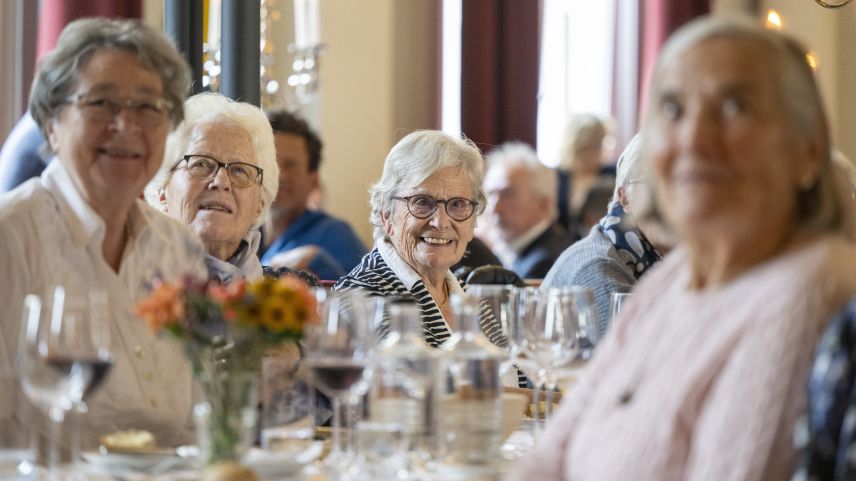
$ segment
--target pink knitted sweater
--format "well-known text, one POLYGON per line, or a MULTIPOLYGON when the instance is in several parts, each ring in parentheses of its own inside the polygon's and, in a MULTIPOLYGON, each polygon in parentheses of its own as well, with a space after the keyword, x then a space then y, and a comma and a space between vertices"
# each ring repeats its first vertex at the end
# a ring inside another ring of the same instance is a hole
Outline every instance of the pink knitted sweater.
POLYGON ((718 481, 789 480, 794 465, 793 428, 805 405, 805 386, 815 345, 829 317, 856 293, 856 252, 843 238, 827 236, 758 266, 723 286, 699 290, 688 289, 689 273, 684 250, 675 251, 637 285, 635 297, 600 346, 581 381, 568 394, 537 445, 512 470, 507 480, 640 481, 714 480, 718 481))

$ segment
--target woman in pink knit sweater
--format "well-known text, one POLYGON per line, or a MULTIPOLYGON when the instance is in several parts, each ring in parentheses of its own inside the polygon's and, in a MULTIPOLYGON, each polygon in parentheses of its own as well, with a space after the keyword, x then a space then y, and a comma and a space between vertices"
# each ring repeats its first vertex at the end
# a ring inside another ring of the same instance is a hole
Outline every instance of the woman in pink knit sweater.
POLYGON ((856 255, 852 247, 853 219, 844 189, 832 172, 828 127, 820 95, 803 50, 782 34, 740 21, 706 18, 684 27, 669 40, 655 66, 642 150, 656 198, 651 210, 682 239, 682 244, 637 285, 635 298, 598 349, 583 379, 568 395, 535 448, 511 471, 508 480, 640 481, 701 480, 788 480, 794 467, 793 427, 805 404, 805 384, 814 346, 827 320, 856 292, 856 255))

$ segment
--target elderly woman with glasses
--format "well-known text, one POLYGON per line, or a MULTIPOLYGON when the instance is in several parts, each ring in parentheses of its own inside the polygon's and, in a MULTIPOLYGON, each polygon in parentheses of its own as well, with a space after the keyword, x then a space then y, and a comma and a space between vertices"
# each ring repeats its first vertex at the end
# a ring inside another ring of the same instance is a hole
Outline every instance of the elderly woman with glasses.
MULTIPOLYGON (((56 157, 39 178, 32 179, 0 198, 0 304, 5 312, 0 317, 0 373, 14 372, 18 333, 25 294, 43 294, 51 286, 64 286, 68 293, 86 294, 95 290, 107 293, 113 368, 98 390, 86 398, 89 413, 85 418, 85 445, 110 431, 133 428, 151 430, 164 446, 191 439, 191 409, 193 401, 191 368, 179 347, 154 336, 132 310, 136 302, 148 294, 153 277, 176 281, 184 274, 205 275, 203 248, 184 226, 160 214, 137 197, 161 165, 167 133, 183 119, 183 102, 190 85, 189 70, 169 39, 136 21, 85 19, 70 23, 59 37, 56 49, 42 58, 30 95, 30 110, 56 157)), ((16 382, 0 391, 0 432, 13 433, 24 411, 17 402, 16 382)))
MULTIPOLYGON (((350 273, 339 280, 335 286, 337 290, 360 289, 377 296, 409 296, 414 298, 420 307, 426 341, 435 348, 450 337, 455 321, 448 298, 452 293, 463 293, 464 287, 450 271, 450 267, 460 261, 468 243, 474 236, 475 217, 483 211, 485 196, 481 186, 484 174, 481 153, 471 142, 455 138, 438 131, 418 131, 408 135, 396 144, 387 156, 381 179, 370 189, 371 205, 370 220, 374 227, 375 248, 350 273)), ((482 320, 482 329, 494 344, 502 345, 505 341, 497 321, 491 317, 482 320)))
POLYGON ((263 270, 257 256, 261 235, 258 229, 277 191, 279 173, 272 130, 264 112, 251 104, 233 101, 217 93, 203 93, 191 97, 185 104, 185 119, 167 139, 165 162, 160 175, 146 188, 146 196, 150 203, 158 206, 168 215, 184 223, 201 238, 206 250, 209 276, 225 283, 239 277, 250 279, 261 277, 263 270))

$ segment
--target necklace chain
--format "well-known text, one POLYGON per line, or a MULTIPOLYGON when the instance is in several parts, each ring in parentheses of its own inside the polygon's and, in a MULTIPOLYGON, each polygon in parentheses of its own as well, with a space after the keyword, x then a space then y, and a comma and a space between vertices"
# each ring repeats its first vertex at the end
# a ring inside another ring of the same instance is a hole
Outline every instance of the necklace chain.
POLYGON ((438 302, 437 306, 441 308, 446 306, 447 303, 449 298, 449 290, 448 285, 444 280, 443 286, 443 290, 445 294, 445 298, 442 303, 438 302))

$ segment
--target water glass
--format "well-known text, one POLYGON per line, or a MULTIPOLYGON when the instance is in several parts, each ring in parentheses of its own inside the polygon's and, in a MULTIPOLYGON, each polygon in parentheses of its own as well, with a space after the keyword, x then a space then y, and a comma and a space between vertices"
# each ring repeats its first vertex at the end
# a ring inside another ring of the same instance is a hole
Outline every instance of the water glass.
POLYGON ((296 455, 309 449, 314 438, 315 391, 307 382, 309 374, 300 361, 300 354, 296 344, 287 344, 263 357, 261 369, 262 381, 262 392, 261 444, 264 449, 290 452, 296 455))
POLYGON ((621 310, 632 297, 634 295, 631 293, 621 293, 617 292, 613 293, 610 299, 610 317, 609 324, 608 328, 612 329, 621 310))
POLYGON ((407 473, 407 466, 405 460, 405 452, 404 431, 401 424, 397 422, 383 422, 364 420, 360 420, 356 425, 358 444, 357 450, 361 461, 360 471, 362 476, 367 479, 396 479, 400 473, 407 473))

